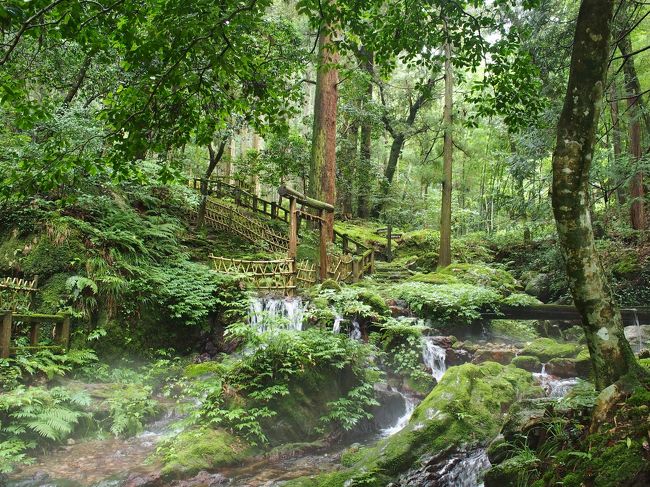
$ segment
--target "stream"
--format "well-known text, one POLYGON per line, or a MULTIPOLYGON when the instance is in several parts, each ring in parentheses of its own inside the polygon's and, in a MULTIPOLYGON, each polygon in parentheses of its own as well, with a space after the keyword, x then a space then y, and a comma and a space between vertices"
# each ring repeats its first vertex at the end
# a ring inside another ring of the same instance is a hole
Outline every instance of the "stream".
MULTIPOLYGON (((143 482, 156 476, 161 466, 150 459, 160 441, 181 431, 178 427, 179 415, 172 406, 164 417, 148 425, 143 433, 128 439, 112 438, 73 442, 39 458, 35 464, 24 468, 9 480, 7 487, 139 487, 149 485, 166 485, 182 487, 221 485, 236 487, 267 487, 280 486, 284 481, 303 476, 311 476, 340 469, 340 455, 350 444, 338 444, 324 449, 301 452, 293 456, 265 457, 255 459, 241 466, 221 468, 218 474, 202 474, 190 480, 148 484, 143 482)), ((415 471, 399 479, 398 486, 479 487, 482 474, 490 465, 485 450, 479 449, 463 453, 453 454, 445 458, 431 460, 436 462, 428 469, 435 468, 435 484, 423 483, 419 472, 415 471)), ((302 330, 305 305, 300 298, 283 299, 267 297, 250 300, 249 317, 250 325, 262 332, 278 326, 298 331, 302 330)), ((403 410, 390 415, 392 424, 380 424, 375 434, 365 437, 361 444, 369 444, 398 433, 407 425, 419 401, 403 391, 393 390, 403 398, 403 410)), ((422 362, 438 382, 447 370, 446 349, 437 344, 440 337, 424 337, 422 349, 422 362)), ((560 379, 550 376, 543 368, 541 373, 533 374, 534 378, 545 390, 549 397, 562 397, 577 383, 577 379, 560 379)), ((336 316, 333 327, 334 334, 345 331, 351 339, 361 339, 361 333, 358 321, 336 316)))

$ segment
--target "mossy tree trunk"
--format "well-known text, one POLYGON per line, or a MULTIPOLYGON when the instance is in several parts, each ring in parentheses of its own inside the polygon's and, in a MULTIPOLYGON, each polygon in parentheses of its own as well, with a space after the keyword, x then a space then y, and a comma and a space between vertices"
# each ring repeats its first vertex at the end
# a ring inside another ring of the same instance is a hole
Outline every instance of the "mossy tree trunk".
POLYGON ((448 42, 445 46, 445 86, 443 120, 444 130, 443 159, 442 190, 441 215, 440 226, 440 246, 438 264, 438 268, 442 268, 451 264, 451 216, 452 194, 452 175, 453 153, 452 115, 453 105, 453 75, 451 61, 451 46, 448 42))
MULTIPOLYGON (((338 84, 339 78, 337 65, 339 57, 333 48, 331 37, 332 33, 330 25, 321 34, 319 40, 319 54, 314 107, 314 118, 312 140, 312 155, 311 159, 309 192, 310 196, 335 206, 336 200, 336 134, 338 91, 338 84)), ((333 235, 333 212, 326 212, 323 230, 331 242, 333 235)))
POLYGON ((604 272, 595 248, 589 206, 589 171, 592 159, 597 125, 603 100, 604 82, 610 51, 609 46, 614 0, 582 0, 576 26, 568 85, 563 110, 558 123, 556 147, 553 156, 553 207, 560 243, 566 258, 566 265, 570 286, 576 306, 580 312, 594 371, 596 387, 601 389, 613 383, 623 376, 640 370, 629 344, 625 338, 619 309, 615 306, 604 272))

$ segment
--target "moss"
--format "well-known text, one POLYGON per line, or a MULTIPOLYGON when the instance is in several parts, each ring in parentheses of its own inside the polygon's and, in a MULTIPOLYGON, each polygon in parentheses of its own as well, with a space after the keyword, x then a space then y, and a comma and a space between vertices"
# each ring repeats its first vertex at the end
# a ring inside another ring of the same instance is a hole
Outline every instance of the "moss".
POLYGON ((64 307, 69 293, 66 286, 66 283, 71 274, 60 273, 54 275, 48 279, 39 286, 39 291, 36 295, 36 305, 35 310, 42 313, 56 313, 64 307))
POLYGON ((536 457, 522 453, 507 460, 493 467, 487 471, 484 477, 484 481, 485 487, 517 487, 521 485, 530 485, 536 476, 536 471, 539 461, 536 457))
POLYGON ((438 385, 415 410, 407 426, 397 434, 380 442, 374 447, 360 450, 355 456, 358 460, 350 474, 352 479, 357 479, 360 472, 378 472, 383 476, 392 478, 409 469, 423 455, 435 453, 454 446, 464 445, 469 448, 486 443, 498 433, 501 425, 502 411, 519 398, 525 395, 537 393, 530 374, 512 366, 503 366, 493 362, 486 362, 480 365, 466 364, 448 369, 438 385))
MULTIPOLYGON (((348 221, 346 222, 338 222, 334 225, 336 230, 347 235, 351 238, 369 247, 375 245, 385 247, 387 244, 387 238, 383 235, 376 234, 377 226, 368 226, 366 221, 360 221, 352 222, 348 221)), ((398 232, 395 228, 393 232, 398 232)))
POLYGON ((493 320, 490 325, 491 331, 496 335, 524 341, 534 339, 538 337, 538 334, 531 322, 522 320, 493 320))
POLYGON ((20 270, 20 260, 30 248, 32 244, 30 238, 23 238, 13 235, 0 243, 0 273, 10 275, 20 270))
POLYGON ((543 304, 540 300, 528 294, 522 293, 512 293, 501 301, 503 305, 514 306, 531 306, 543 304))
POLYGON ((409 281, 426 283, 429 284, 441 285, 450 284, 455 284, 460 282, 459 279, 452 275, 434 272, 429 273, 419 273, 412 276, 408 279, 409 281))
POLYGON ((81 263, 85 261, 86 249, 80 240, 73 236, 69 236, 65 241, 59 244, 52 243, 49 238, 45 237, 38 238, 31 249, 20 262, 20 266, 23 273, 30 276, 36 275, 43 276, 50 276, 56 273, 74 270, 81 263))
POLYGON ((390 316, 390 310, 384 299, 379 294, 367 289, 365 289, 358 292, 357 299, 363 303, 371 307, 374 312, 381 316, 390 316))
POLYGON ((644 358, 638 360, 640 365, 645 368, 649 370, 650 370, 650 358, 644 358))
POLYGON ((583 348, 579 345, 573 343, 559 342, 550 338, 538 338, 526 346, 522 352, 523 355, 535 356, 545 363, 554 358, 575 358, 583 348))
POLYGON ((197 473, 201 470, 210 469, 234 464, 241 461, 252 453, 252 449, 239 439, 224 431, 205 428, 198 428, 184 431, 175 437, 163 443, 158 450, 162 454, 163 466, 162 471, 164 475, 177 476, 189 476, 197 473))
POLYGON ((627 404, 634 407, 639 406, 650 406, 650 391, 641 387, 637 387, 633 393, 627 401, 627 404))
POLYGON ((532 356, 521 355, 513 358, 511 362, 515 367, 531 372, 537 372, 541 371, 542 367, 540 360, 536 357, 532 356))
POLYGON ((341 285, 337 282, 331 279, 326 279, 328 280, 323 281, 320 287, 320 289, 331 289, 337 291, 341 291, 341 285))
POLYGON ((439 273, 456 277, 461 282, 493 288, 506 296, 511 293, 517 288, 517 283, 513 276, 506 270, 501 269, 479 264, 459 263, 461 264, 452 264, 439 271, 439 273))

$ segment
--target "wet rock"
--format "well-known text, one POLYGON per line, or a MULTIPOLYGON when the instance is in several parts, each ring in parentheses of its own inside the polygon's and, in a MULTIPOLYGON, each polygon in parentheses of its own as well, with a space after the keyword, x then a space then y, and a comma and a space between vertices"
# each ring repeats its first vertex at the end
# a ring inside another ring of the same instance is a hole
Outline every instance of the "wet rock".
POLYGON ((166 485, 160 472, 156 472, 149 474, 140 474, 134 473, 130 474, 122 485, 122 487, 163 487, 166 485))
POLYGON ((549 361, 546 366, 546 372, 551 375, 562 378, 571 378, 576 377, 587 378, 591 371, 591 362, 588 356, 585 358, 557 358, 549 361))
POLYGON ((446 364, 449 366, 454 366, 463 364, 472 361, 472 354, 467 350, 460 348, 451 348, 446 350, 446 364))
POLYGON ((403 300, 388 300, 387 303, 391 316, 396 317, 405 316, 409 316, 411 313, 407 302, 403 300))
POLYGON ((505 365, 509 364, 516 355, 517 355, 518 349, 511 347, 500 347, 491 347, 481 348, 476 351, 472 359, 472 363, 476 364, 489 361, 505 365))
POLYGON ((172 484, 172 487, 218 487, 227 485, 229 482, 228 478, 218 473, 210 473, 206 471, 200 471, 195 477, 186 480, 176 481, 172 484))
POLYGON ((523 434, 527 438, 526 443, 528 447, 535 449, 543 439, 546 430, 542 426, 543 421, 547 414, 548 408, 553 408, 556 402, 552 399, 546 398, 539 398, 535 399, 528 399, 516 402, 510 409, 503 427, 501 433, 505 441, 511 443, 521 439, 523 434))
POLYGON ((575 358, 584 347, 574 343, 557 341, 550 338, 538 338, 526 346, 522 352, 522 355, 534 356, 538 358, 541 362, 545 363, 555 358, 575 358))
POLYGON ((372 408, 374 426, 378 429, 385 428, 396 423, 399 418, 403 415, 406 409, 406 404, 405 399, 400 393, 384 383, 376 383, 374 386, 375 396, 380 405, 372 408))
POLYGON ((546 302, 550 299, 551 295, 550 289, 551 281, 551 277, 549 274, 541 273, 532 277, 527 283, 525 287, 525 291, 526 293, 535 297, 541 301, 546 302))
POLYGON ((624 328, 625 337, 630 343, 634 350, 638 350, 640 344, 640 349, 645 349, 650 348, 650 325, 642 325, 638 326, 628 326, 624 328))
POLYGON ((438 487, 456 487, 470 485, 478 485, 481 473, 490 465, 484 450, 479 450, 469 453, 463 452, 451 453, 448 449, 424 460, 421 467, 408 473, 400 478, 396 485, 407 487, 433 486, 438 487))
POLYGON ((532 356, 520 355, 521 356, 516 356, 512 359, 511 363, 515 366, 524 370, 534 373, 539 373, 542 369, 542 365, 540 361, 537 357, 532 356))

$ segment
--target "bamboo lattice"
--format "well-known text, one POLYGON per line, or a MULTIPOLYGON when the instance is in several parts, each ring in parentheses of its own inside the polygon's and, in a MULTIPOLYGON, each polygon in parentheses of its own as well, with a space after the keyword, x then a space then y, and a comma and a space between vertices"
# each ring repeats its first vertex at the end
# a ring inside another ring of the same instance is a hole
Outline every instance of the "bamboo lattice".
POLYGON ((32 294, 37 291, 37 278, 30 280, 18 278, 2 277, 0 280, 0 309, 4 310, 19 311, 28 311, 31 305, 32 299, 32 294))
POLYGON ((256 218, 249 217, 244 211, 213 198, 208 198, 206 206, 206 210, 205 217, 206 221, 218 228, 234 233, 247 240, 253 243, 265 242, 271 251, 280 252, 288 252, 288 239, 284 236, 277 233, 256 218))
POLYGON ((259 261, 227 258, 210 255, 216 271, 231 274, 242 274, 256 289, 269 290, 292 290, 296 288, 296 278, 298 273, 295 268, 294 261, 290 259, 259 261))

